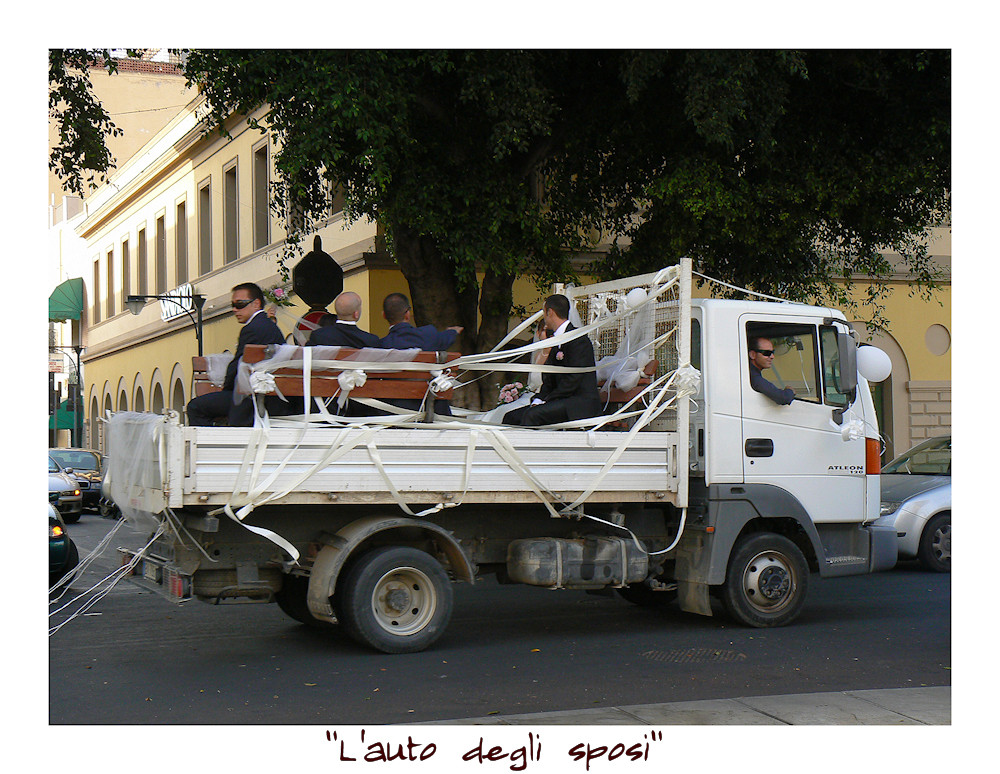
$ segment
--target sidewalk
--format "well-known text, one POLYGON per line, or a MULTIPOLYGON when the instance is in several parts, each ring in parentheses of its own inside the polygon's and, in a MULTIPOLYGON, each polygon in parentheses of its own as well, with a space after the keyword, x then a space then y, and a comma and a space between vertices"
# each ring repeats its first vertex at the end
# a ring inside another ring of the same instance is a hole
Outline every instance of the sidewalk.
POLYGON ((869 690, 790 695, 751 697, 536 713, 505 716, 493 715, 484 717, 419 723, 413 725, 764 725, 951 725, 951 686, 869 690))

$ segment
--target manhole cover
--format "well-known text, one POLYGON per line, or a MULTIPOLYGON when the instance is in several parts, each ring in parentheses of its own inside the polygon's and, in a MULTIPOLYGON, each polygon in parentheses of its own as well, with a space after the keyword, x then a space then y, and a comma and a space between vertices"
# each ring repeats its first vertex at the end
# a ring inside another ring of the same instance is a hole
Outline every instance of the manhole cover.
POLYGON ((682 663, 725 662, 734 662, 746 660, 746 655, 736 651, 707 648, 690 648, 666 651, 654 650, 647 651, 639 654, 648 659, 659 662, 682 663))

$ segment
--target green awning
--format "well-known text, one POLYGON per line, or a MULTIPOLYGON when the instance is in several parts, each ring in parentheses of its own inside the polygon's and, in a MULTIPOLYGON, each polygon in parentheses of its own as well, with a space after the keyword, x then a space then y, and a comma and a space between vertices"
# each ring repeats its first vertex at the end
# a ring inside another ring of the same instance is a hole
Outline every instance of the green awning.
POLYGON ((62 429, 73 430, 77 427, 76 422, 76 413, 70 410, 69 401, 64 399, 58 406, 55 417, 51 416, 48 417, 49 423, 49 429, 62 429))
POLYGON ((49 295, 49 321, 60 322, 68 320, 80 320, 82 315, 84 299, 84 280, 78 277, 69 279, 63 282, 49 295))

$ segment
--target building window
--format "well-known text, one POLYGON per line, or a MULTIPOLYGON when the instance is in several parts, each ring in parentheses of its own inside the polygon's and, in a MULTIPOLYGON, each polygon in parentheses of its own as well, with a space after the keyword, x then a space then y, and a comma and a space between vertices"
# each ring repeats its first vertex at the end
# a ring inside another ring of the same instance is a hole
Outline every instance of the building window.
POLYGON ((258 250, 267 246, 270 240, 269 231, 269 219, 268 196, 269 173, 268 145, 266 140, 253 151, 253 249, 258 250))
POLYGON ((107 304, 107 318, 114 317, 115 310, 114 264, 113 249, 107 252, 106 270, 107 304))
POLYGON ((166 292, 167 288, 167 270, 166 247, 165 216, 162 215, 156 218, 155 229, 155 294, 162 294, 166 292))
POLYGON ((234 159, 231 165, 223 170, 224 220, 224 261, 228 263, 236 260, 239 256, 238 223, 238 174, 237 163, 234 159))
POLYGON ((176 285, 178 286, 188 281, 188 242, 186 208, 186 202, 179 202, 176 207, 176 285))
POLYGON ((140 296, 148 294, 148 241, 145 227, 138 229, 137 238, 137 292, 140 296))
POLYGON ((95 259, 93 265, 93 279, 92 283, 93 297, 92 302, 93 322, 97 323, 101 321, 100 302, 100 263, 99 259, 95 259))
POLYGON ((211 195, 211 188, 210 181, 206 181, 199 187, 198 202, 198 227, 199 239, 198 243, 199 257, 199 275, 207 274, 212 271, 211 195))
POLYGON ((129 239, 124 239, 121 244, 122 268, 122 293, 123 305, 125 300, 131 293, 131 273, 130 256, 129 239))

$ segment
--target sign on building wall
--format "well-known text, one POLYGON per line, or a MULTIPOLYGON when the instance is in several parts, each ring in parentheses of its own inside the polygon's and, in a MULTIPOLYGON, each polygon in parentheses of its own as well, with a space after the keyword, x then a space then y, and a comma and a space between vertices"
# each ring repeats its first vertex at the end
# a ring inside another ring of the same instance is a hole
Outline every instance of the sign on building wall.
POLYGON ((166 322, 180 316, 184 316, 194 309, 192 300, 193 290, 189 282, 163 294, 160 300, 161 314, 161 321, 166 322))

